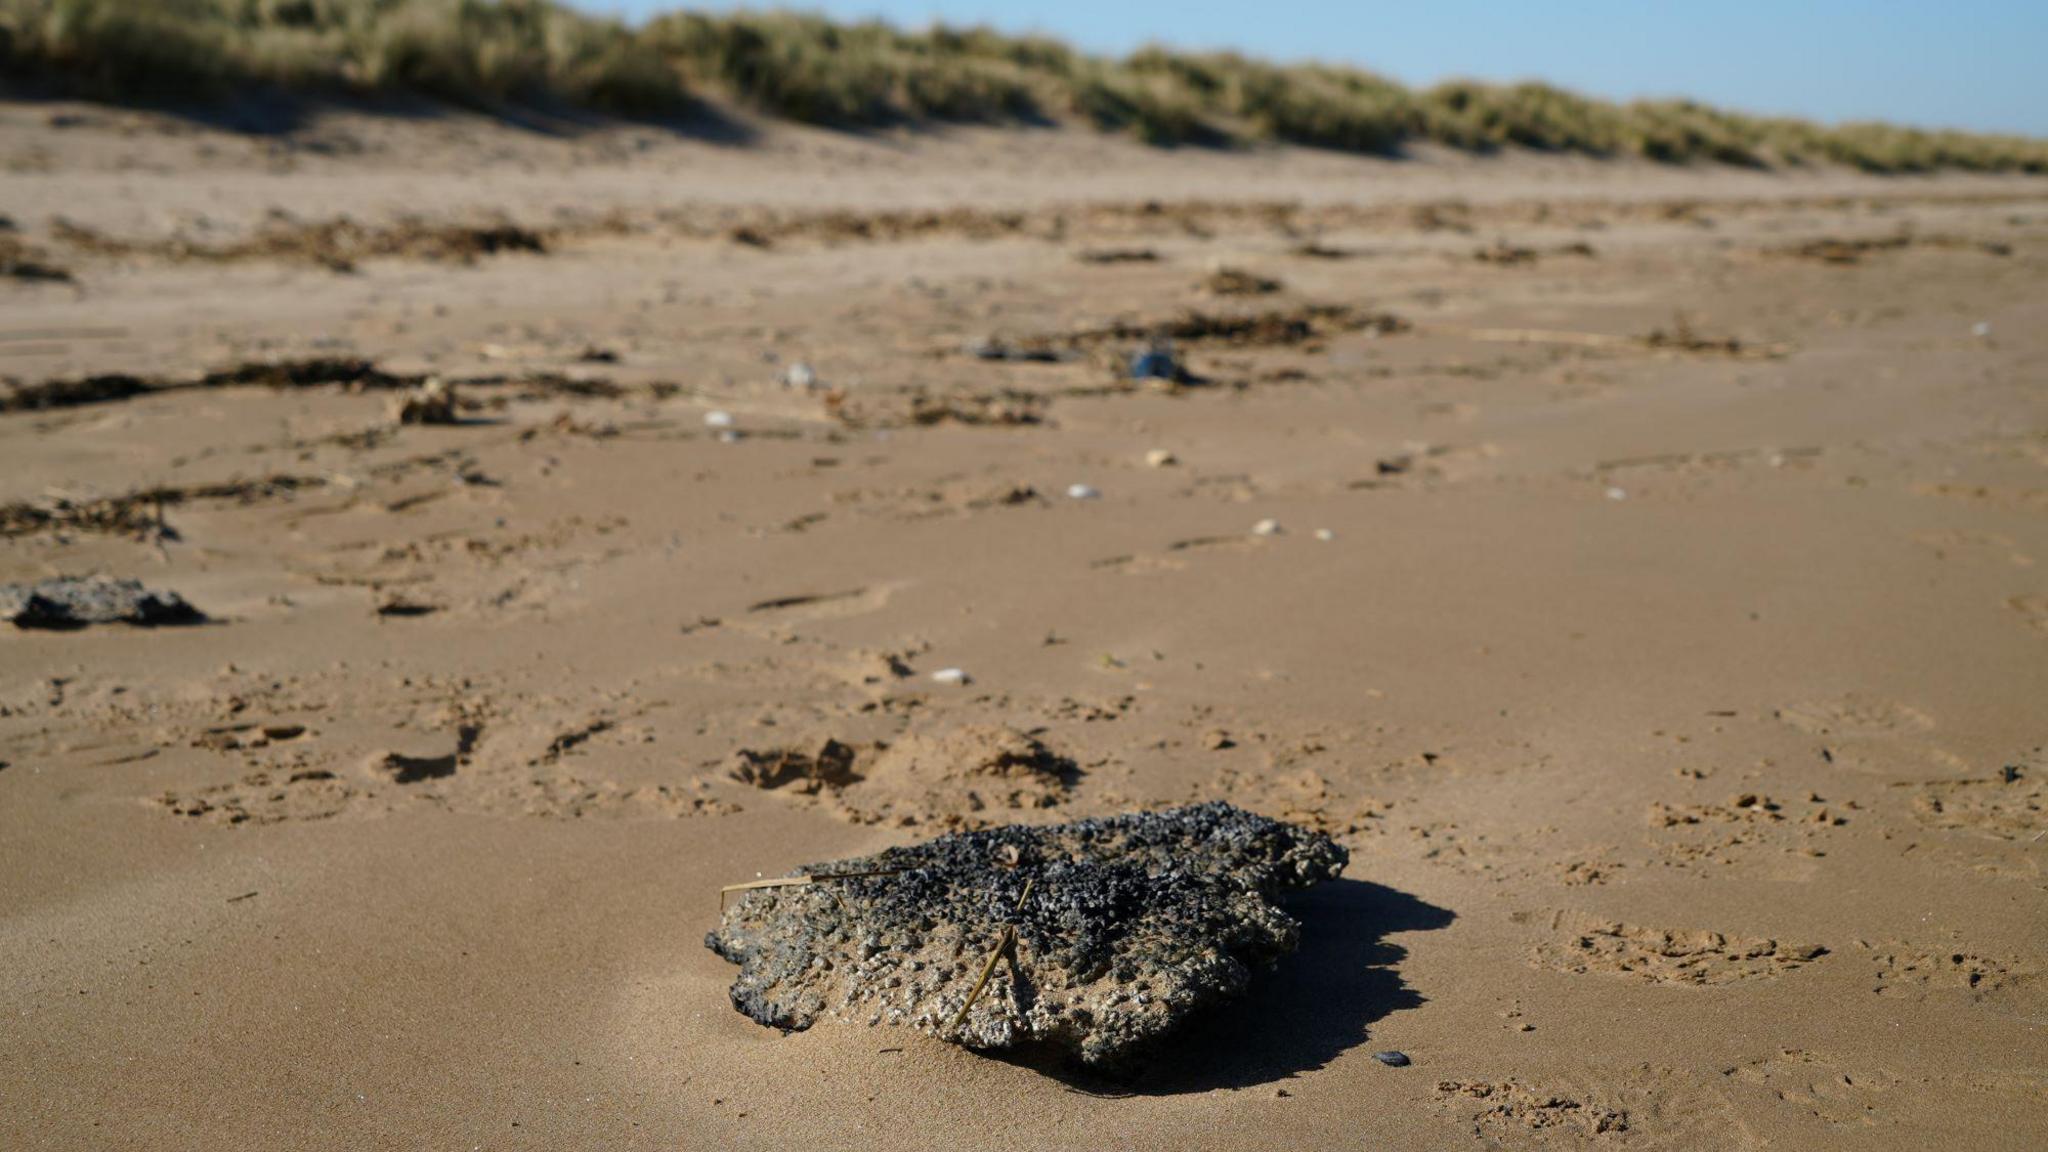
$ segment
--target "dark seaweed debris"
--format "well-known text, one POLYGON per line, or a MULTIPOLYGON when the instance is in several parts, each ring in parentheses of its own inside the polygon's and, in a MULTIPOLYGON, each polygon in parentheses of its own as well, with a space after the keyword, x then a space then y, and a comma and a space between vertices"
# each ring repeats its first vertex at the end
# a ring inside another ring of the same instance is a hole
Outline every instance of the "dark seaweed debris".
POLYGON ((1011 826, 946 837, 861 858, 811 865, 792 875, 820 877, 813 883, 748 891, 729 908, 706 945, 741 968, 730 995, 737 1010, 763 1024, 800 1031, 824 1015, 872 1024, 907 1024, 975 1049, 1046 1048, 1099 1069, 1126 1070, 1194 1014, 1243 992, 1253 976, 1296 946, 1299 926, 1273 898, 1339 875, 1349 855, 1327 836, 1217 803, 1049 826, 1011 826), (979 997, 971 994, 993 948, 1001 959, 979 997))

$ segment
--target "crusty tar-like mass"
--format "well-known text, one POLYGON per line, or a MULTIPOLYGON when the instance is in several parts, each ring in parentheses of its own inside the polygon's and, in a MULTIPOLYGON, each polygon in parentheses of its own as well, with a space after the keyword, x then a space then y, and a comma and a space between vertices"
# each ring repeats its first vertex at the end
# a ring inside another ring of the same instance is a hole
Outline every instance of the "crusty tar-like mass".
POLYGON ((1097 1067, 1125 1066, 1194 1014, 1243 991, 1254 973, 1295 948, 1299 925, 1273 902, 1277 894, 1338 876, 1348 855, 1327 836, 1218 803, 1050 826, 1011 826, 951 836, 870 856, 807 866, 792 875, 845 878, 749 891, 729 907, 707 946, 741 967, 730 994, 737 1009, 761 1023, 794 1031, 826 1015, 869 1024, 907 1024, 976 1049, 1049 1046, 1097 1067), (1007 942, 991 977, 955 1027, 992 950, 1007 942))

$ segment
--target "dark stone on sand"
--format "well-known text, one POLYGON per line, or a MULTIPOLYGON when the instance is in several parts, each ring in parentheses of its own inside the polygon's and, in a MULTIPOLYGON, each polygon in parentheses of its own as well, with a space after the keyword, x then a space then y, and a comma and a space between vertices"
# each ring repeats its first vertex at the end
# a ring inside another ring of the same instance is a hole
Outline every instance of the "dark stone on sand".
POLYGON ((1410 1066, 1411 1060, 1405 1053, 1395 1050, 1375 1052, 1373 1058, 1377 1061, 1387 1066, 1396 1068, 1410 1066))
POLYGON ((1327 836, 1218 803, 1047 826, 1008 825, 798 869, 811 883, 748 890, 734 900, 706 945, 741 968, 730 994, 735 1008, 758 1022, 787 1030, 803 1030, 824 1016, 873 1025, 903 1023, 976 1050, 1040 1049, 1107 1071, 1128 1071, 1193 1015, 1243 993, 1255 973, 1295 949, 1300 925, 1274 902, 1280 894, 1337 877, 1349 856, 1327 836), (973 994, 993 952, 999 958, 978 996, 973 994))
POLYGON ((30 584, 0 585, 0 617, 23 629, 69 630, 96 624, 122 623, 140 626, 186 625, 205 622, 206 617, 175 592, 148 589, 137 580, 98 576, 82 578, 66 577, 30 584))

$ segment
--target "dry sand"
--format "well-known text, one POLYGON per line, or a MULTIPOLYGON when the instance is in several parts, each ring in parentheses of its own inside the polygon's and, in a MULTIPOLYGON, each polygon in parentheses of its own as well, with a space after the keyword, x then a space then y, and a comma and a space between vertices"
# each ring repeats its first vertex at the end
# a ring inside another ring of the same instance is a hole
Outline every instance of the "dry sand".
POLYGON ((120 371, 162 387, 250 362, 360 356, 394 377, 456 380, 462 424, 394 425, 386 387, 210 385, 0 416, 0 581, 101 572, 176 590, 216 620, 202 628, 0 633, 0 1138, 10 1148, 1106 1148, 1191 1147, 2040 1148, 2048 1134, 2048 182, 1687 171, 1527 157, 1380 162, 1299 152, 1162 152, 1060 131, 850 137, 758 125, 744 148, 641 131, 330 116, 268 138, 74 105, 0 107, 0 212, 70 281, 0 280, 0 372, 25 387, 120 371), (1303 951, 1134 1085, 1104 1085, 975 1055, 908 1031, 832 1024, 784 1037, 730 1009, 731 968, 702 947, 723 884, 991 821, 1062 819, 1214 797, 1330 830, 1353 852, 1347 878, 1299 899, 1303 951), (1148 326, 1193 311, 1210 320, 1271 312, 1247 339, 1180 342, 1201 387, 1125 389, 1110 368, 1148 326), (864 757, 864 779, 762 788, 734 777, 744 753, 811 752, 835 738, 864 757), (1059 363, 982 362, 960 349, 990 337, 1071 354, 1059 363), (1280 282, 1274 292, 1218 297, 1201 287, 1217 264, 1280 282), (544 251, 494 254, 461 227, 510 221, 544 251), (1076 771, 1010 772, 1037 742, 1076 771), (306 231, 346 213, 357 226, 338 242, 306 231))

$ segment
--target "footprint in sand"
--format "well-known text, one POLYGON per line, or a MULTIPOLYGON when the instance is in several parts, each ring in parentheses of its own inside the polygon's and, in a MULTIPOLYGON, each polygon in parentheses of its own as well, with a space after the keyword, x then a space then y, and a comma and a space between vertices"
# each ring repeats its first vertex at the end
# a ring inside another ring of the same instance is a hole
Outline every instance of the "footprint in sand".
POLYGON ((1718 985, 1777 977, 1828 955, 1828 948, 1814 944, 1791 944, 1765 938, 1732 937, 1714 931, 1682 931, 1638 926, 1570 912, 1558 912, 1550 920, 1551 938, 1538 944, 1531 954, 1531 964, 1573 974, 1601 974, 1631 977, 1661 984, 1718 985))
POLYGON ((1617 1137, 1630 1131, 1629 1111, 1579 1095, 1528 1086, 1513 1078, 1499 1081, 1445 1080, 1437 1084, 1434 1097, 1439 1107, 1463 1112, 1471 1122, 1475 1136, 1525 1136, 1532 1131, 1582 1138, 1617 1137))
POLYGON ((1919 823, 1934 829, 1971 832, 2006 841, 2039 836, 2048 826, 2048 755, 2037 749, 2028 759, 2008 765, 1991 776, 1893 785, 1911 791, 1912 814, 1919 823))
POLYGON ((1987 956, 1961 948, 1926 948, 1895 941, 1878 944, 1859 941, 1857 945, 1873 968, 1873 991, 1882 996, 1920 998, 1941 993, 1966 993, 1972 1001, 2013 992, 2034 984, 2042 973, 2039 964, 2027 960, 1987 956))
POLYGON ((1003 725, 969 724, 938 734, 913 734, 891 742, 857 745, 827 738, 813 748, 739 749, 728 774, 739 783, 820 804, 853 823, 966 830, 1013 822, 1020 814, 1057 807, 1069 796, 1083 772, 1074 760, 1051 749, 1034 735, 1003 725))
POLYGON ((181 790, 166 790, 151 802, 168 814, 222 824, 268 824, 317 820, 333 817, 352 807, 364 794, 363 789, 327 769, 310 767, 286 770, 258 769, 231 782, 181 790))
POLYGON ((1839 700, 1798 704, 1780 709, 1777 714, 1779 719, 1799 730, 1815 735, 1842 737, 1875 737, 1927 731, 1935 727, 1934 719, 1927 713, 1902 703, 1851 693, 1839 700))
POLYGON ((1882 1117, 1878 1107, 1898 1084, 1896 1076, 1865 1069, 1852 1069, 1809 1051, 1787 1048, 1772 1056, 1744 1063, 1725 1073, 1735 1083, 1768 1091, 1774 1098, 1831 1127, 1874 1125, 1882 1117))

